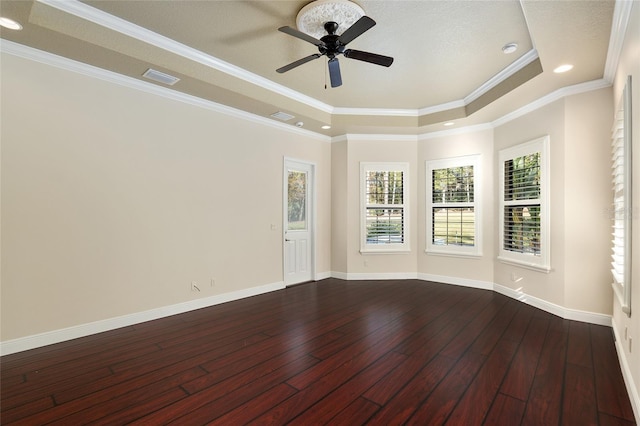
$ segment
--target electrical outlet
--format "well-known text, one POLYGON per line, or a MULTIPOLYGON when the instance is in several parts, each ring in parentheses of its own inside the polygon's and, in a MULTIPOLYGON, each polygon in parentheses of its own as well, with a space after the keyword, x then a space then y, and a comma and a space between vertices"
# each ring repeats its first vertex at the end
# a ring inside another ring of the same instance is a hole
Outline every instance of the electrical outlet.
POLYGON ((201 291, 196 281, 192 281, 191 284, 191 291, 195 292, 199 292, 201 291))
POLYGON ((215 280, 216 279, 212 278, 210 280, 210 286, 213 287, 215 286, 215 280))

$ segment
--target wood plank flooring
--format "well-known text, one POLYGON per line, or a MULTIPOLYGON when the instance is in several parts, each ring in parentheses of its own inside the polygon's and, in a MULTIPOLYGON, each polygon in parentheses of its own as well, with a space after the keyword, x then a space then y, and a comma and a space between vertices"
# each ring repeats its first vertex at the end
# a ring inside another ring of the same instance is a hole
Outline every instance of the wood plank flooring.
POLYGON ((29 425, 131 424, 310 425, 400 425, 629 425, 636 424, 618 363, 611 328, 564 320, 494 292, 414 280, 384 281, 346 281, 328 279, 29 351, 6 356, 1 359, 1 423, 29 425))

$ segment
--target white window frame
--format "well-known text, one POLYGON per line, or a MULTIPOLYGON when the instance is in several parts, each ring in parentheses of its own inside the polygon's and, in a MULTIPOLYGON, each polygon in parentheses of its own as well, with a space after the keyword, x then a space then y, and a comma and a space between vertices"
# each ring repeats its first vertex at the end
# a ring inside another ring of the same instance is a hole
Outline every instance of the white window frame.
POLYGON ((612 177, 613 183, 612 240, 612 286, 623 311, 627 316, 631 316, 631 264, 633 208, 632 203, 632 178, 631 99, 631 76, 628 76, 621 100, 616 110, 612 132, 612 177))
POLYGON ((550 139, 548 135, 499 151, 499 159, 498 163, 499 171, 499 249, 498 260, 507 263, 513 264, 531 269, 547 272, 551 271, 550 240, 550 206, 549 199, 550 161, 549 154, 550 139), (516 252, 504 249, 504 210, 510 205, 521 205, 523 204, 540 205, 540 251, 538 255, 516 252), (517 200, 505 201, 504 173, 505 163, 510 160, 539 152, 541 156, 540 165, 541 169, 540 186, 540 198, 532 200, 517 200))
POLYGON ((360 252, 364 254, 387 253, 405 253, 410 252, 410 227, 409 178, 409 163, 393 162, 360 162, 360 209, 361 213, 360 248, 360 252), (367 172, 403 172, 403 204, 393 206, 403 209, 403 243, 375 244, 367 244, 367 238, 366 220, 367 216, 367 207, 384 207, 389 205, 368 205, 366 198, 366 176, 367 172))
POLYGON ((426 243, 425 253, 430 254, 471 257, 477 257, 482 256, 482 240, 481 227, 482 221, 481 202, 482 198, 481 187, 481 154, 434 160, 429 160, 425 161, 426 175, 426 243), (474 230, 474 246, 447 245, 441 245, 433 244, 433 209, 440 207, 469 207, 473 208, 475 217, 474 230), (455 203, 457 202, 438 203, 434 203, 432 194, 433 182, 433 170, 472 166, 474 177, 474 191, 473 202, 455 203))

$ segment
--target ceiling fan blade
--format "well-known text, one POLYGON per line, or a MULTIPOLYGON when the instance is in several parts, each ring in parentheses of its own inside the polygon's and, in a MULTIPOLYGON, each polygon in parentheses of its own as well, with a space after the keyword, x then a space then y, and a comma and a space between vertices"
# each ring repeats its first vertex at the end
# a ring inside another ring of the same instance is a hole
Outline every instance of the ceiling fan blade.
POLYGON ((341 86, 342 84, 340 69, 338 60, 337 58, 333 58, 328 61, 328 65, 331 84, 333 88, 341 86))
POLYGON ((340 35, 338 39, 343 46, 347 44, 377 24, 375 21, 367 16, 363 16, 340 35))
POLYGON ((394 62, 394 58, 373 53, 355 50, 348 49, 343 52, 345 57, 375 64, 383 66, 388 67, 394 62))
POLYGON ((288 26, 284 26, 277 29, 280 31, 300 39, 308 42, 317 46, 325 46, 325 43, 307 34, 297 30, 288 26))
POLYGON ((291 63, 276 70, 276 72, 281 73, 287 72, 288 71, 301 65, 310 61, 318 58, 322 56, 322 55, 318 53, 319 54, 314 54, 298 60, 291 63))

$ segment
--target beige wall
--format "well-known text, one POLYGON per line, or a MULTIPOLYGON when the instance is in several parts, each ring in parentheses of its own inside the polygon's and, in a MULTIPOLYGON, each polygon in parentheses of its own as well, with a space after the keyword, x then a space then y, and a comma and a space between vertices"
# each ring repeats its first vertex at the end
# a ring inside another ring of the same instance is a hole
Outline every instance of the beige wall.
POLYGON ((283 281, 282 234, 283 157, 291 157, 317 164, 317 272, 329 274, 331 262, 331 145, 325 140, 289 132, 4 54, 2 58, 2 289, 2 341, 171 305, 199 298, 283 281), (201 293, 190 292, 191 280, 200 283, 201 293), (215 287, 208 285, 215 277, 215 287))
POLYGON ((495 257, 493 247, 493 243, 495 231, 493 222, 494 212, 494 206, 493 202, 495 195, 493 153, 493 129, 485 130, 455 135, 445 136, 420 141, 418 148, 418 155, 420 170, 418 182, 419 205, 418 250, 418 272, 422 274, 434 275, 493 283, 493 266, 495 257), (480 203, 483 218, 481 223, 482 241, 482 256, 474 258, 464 258, 429 254, 425 254, 426 242, 426 172, 425 161, 430 160, 435 160, 476 154, 480 155, 481 176, 476 176, 477 186, 481 186, 482 196, 480 203))
MULTIPOLYGON (((494 282, 500 285, 564 307, 564 278, 565 269, 564 248, 565 244, 563 231, 565 223, 564 208, 564 138, 564 98, 496 128, 494 134, 495 161, 497 165, 498 151, 547 135, 550 137, 550 171, 551 175, 550 186, 551 230, 551 272, 547 273, 533 270, 501 262, 496 260, 494 270, 494 282)), ((497 231, 499 225, 497 196, 493 203, 497 213, 494 217, 494 226, 497 231)), ((494 256, 497 256, 500 242, 495 238, 494 256)), ((495 186, 498 187, 498 170, 494 171, 495 186)))
MULTIPOLYGON (((630 20, 614 82, 614 93, 612 107, 619 104, 626 79, 628 75, 632 76, 632 99, 633 105, 632 132, 633 168, 632 197, 634 201, 632 227, 632 241, 640 242, 640 174, 638 166, 640 162, 640 2, 633 2, 630 20)), ((640 251, 638 244, 633 244, 632 261, 631 318, 621 311, 621 306, 617 298, 613 296, 613 326, 619 339, 618 344, 622 351, 621 355, 623 367, 628 369, 632 379, 630 396, 635 403, 634 407, 638 410, 640 402, 638 391, 640 384, 640 358, 638 346, 640 342, 640 251)), ((637 418, 640 413, 636 412, 637 418)))
POLYGON ((348 157, 349 189, 349 209, 350 225, 348 231, 348 272, 365 274, 376 273, 410 273, 416 271, 416 257, 417 243, 415 237, 415 231, 417 227, 417 184, 418 166, 415 155, 416 149, 416 141, 393 140, 389 141, 367 140, 349 141, 348 157), (360 254, 360 197, 355 195, 360 193, 360 162, 398 162, 409 163, 409 206, 410 242, 411 252, 398 254, 360 254))
POLYGON ((611 255, 611 226, 609 209, 612 200, 611 191, 611 127, 613 114, 611 87, 565 98, 564 203, 565 218, 564 223, 565 307, 591 312, 609 313, 612 300, 610 263, 611 255))
MULTIPOLYGON (((386 139, 349 135, 332 144, 315 137, 293 133, 6 55, 2 56, 2 178, 2 264, 1 275, 2 341, 36 334, 282 281, 282 166, 284 156, 317 164, 318 214, 317 272, 342 274, 355 278, 367 276, 429 275, 494 283, 573 310, 610 314, 612 306, 609 273, 609 224, 603 212, 610 200, 608 143, 612 111, 610 88, 563 98, 494 129, 439 137, 386 139), (497 262, 497 151, 548 134, 551 140, 552 271, 548 274, 497 262), (478 153, 482 156, 483 257, 475 259, 425 255, 425 161, 478 153), (360 162, 408 162, 410 166, 410 254, 360 254, 360 162), (199 281, 204 292, 194 294, 188 289, 191 281, 199 281), (584 178, 585 169, 596 182, 584 178), (213 277, 217 284, 212 288, 207 285, 213 277)), ((615 321, 639 328, 627 318, 615 317, 615 321)))

